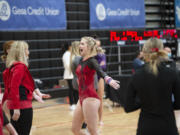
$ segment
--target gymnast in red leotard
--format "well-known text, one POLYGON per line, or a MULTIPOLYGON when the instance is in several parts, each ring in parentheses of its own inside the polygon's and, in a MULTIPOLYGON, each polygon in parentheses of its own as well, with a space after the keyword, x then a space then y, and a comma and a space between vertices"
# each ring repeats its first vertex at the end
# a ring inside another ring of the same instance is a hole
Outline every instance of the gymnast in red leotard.
POLYGON ((94 87, 94 76, 97 71, 98 75, 104 78, 106 76, 107 76, 105 72, 102 72, 101 68, 100 70, 100 67, 97 62, 93 57, 91 57, 86 60, 84 61, 81 60, 76 70, 76 73, 78 77, 79 81, 79 94, 80 104, 82 105, 83 100, 89 97, 91 97, 99 99, 98 95, 95 88, 94 87))
POLYGON ((79 101, 75 110, 72 123, 72 132, 76 135, 84 135, 84 134, 81 130, 82 123, 85 121, 87 124, 88 129, 91 135, 98 135, 97 129, 98 121, 98 112, 100 105, 100 101, 95 89, 94 84, 94 74, 97 73, 100 77, 105 79, 105 82, 109 84, 111 86, 116 89, 120 88, 119 87, 118 81, 114 80, 105 73, 101 68, 97 61, 97 60, 93 57, 97 55, 96 46, 96 42, 94 38, 90 37, 83 37, 81 40, 79 48, 80 54, 82 57, 78 66, 76 70, 77 78, 78 76, 79 88, 79 101))

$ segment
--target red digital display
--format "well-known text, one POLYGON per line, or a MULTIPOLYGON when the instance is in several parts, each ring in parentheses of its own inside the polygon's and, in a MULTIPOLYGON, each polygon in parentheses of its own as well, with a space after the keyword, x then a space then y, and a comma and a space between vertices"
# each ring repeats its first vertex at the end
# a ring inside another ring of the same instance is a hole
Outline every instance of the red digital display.
POLYGON ((110 40, 111 42, 116 41, 134 41, 145 40, 151 37, 163 38, 167 39, 168 38, 178 38, 177 33, 175 29, 168 29, 164 30, 159 30, 143 31, 128 31, 130 30, 124 31, 118 31, 120 32, 114 31, 110 31, 110 40))

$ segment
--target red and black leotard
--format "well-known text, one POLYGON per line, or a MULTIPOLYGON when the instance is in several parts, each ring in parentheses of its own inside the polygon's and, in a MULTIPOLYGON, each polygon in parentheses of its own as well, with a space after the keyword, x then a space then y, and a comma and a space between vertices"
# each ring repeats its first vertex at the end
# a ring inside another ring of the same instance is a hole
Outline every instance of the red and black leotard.
POLYGON ((86 98, 91 97, 99 99, 99 98, 96 92, 94 85, 94 76, 96 71, 98 75, 99 76, 103 78, 106 76, 106 73, 102 70, 97 61, 95 58, 92 57, 84 61, 81 59, 79 64, 76 70, 76 72, 79 82, 79 97, 81 105, 82 105, 83 100, 86 98))

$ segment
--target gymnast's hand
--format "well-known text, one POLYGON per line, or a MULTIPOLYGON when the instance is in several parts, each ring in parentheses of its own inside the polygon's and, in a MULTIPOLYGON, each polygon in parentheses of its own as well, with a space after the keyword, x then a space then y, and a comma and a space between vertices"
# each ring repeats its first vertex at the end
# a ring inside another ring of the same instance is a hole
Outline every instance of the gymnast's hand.
POLYGON ((51 98, 52 97, 48 94, 41 93, 39 89, 37 88, 36 88, 33 93, 33 96, 38 102, 43 103, 44 103, 43 97, 45 99, 51 98))
POLYGON ((33 96, 38 102, 43 103, 44 103, 44 100, 42 99, 43 98, 36 94, 33 94, 33 96))
POLYGON ((117 90, 118 89, 120 88, 120 84, 119 83, 121 82, 113 79, 109 82, 109 84, 110 86, 117 90))
POLYGON ((52 97, 48 94, 41 93, 41 97, 45 99, 51 98, 52 97))
POLYGON ((14 121, 18 121, 18 120, 20 116, 20 110, 18 109, 14 109, 14 112, 12 118, 14 121))

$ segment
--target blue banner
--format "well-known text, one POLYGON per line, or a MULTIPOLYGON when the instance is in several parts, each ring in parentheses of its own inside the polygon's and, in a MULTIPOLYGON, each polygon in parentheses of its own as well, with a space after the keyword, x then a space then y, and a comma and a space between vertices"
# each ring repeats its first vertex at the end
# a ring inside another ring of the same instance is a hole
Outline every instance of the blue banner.
POLYGON ((0 0, 0 30, 55 30, 66 29, 66 18, 65 1, 63 0, 0 0))
POLYGON ((180 0, 175 0, 175 23, 177 28, 180 28, 180 0))
POLYGON ((93 29, 100 29, 127 28, 144 28, 145 26, 145 9, 144 0, 90 0, 90 28, 93 29))

